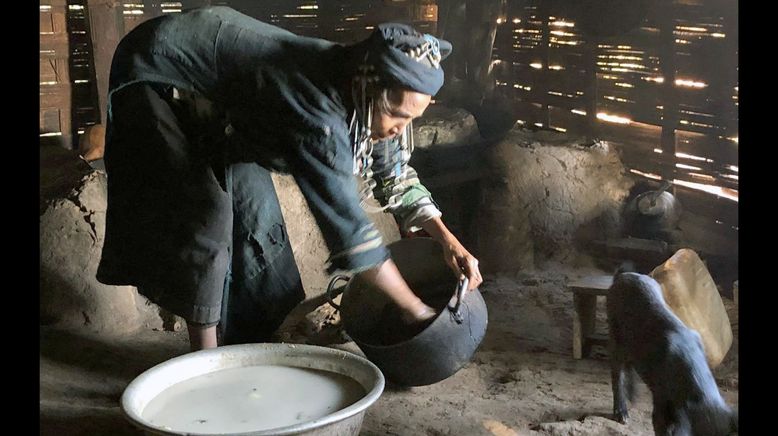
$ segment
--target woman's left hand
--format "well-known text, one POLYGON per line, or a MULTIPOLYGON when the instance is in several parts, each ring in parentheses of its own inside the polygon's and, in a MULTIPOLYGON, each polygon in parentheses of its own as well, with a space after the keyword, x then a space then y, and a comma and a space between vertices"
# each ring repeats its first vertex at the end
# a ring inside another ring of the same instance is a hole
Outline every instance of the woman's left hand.
POLYGON ((464 276, 468 278, 468 291, 475 289, 482 283, 483 279, 478 266, 479 261, 470 253, 461 244, 456 238, 450 238, 442 243, 444 259, 449 266, 461 280, 464 276))
POLYGON ((448 229, 442 221, 440 217, 435 217, 426 221, 422 224, 422 228, 434 239, 439 242, 443 249, 444 260, 460 280, 466 276, 468 279, 468 291, 473 290, 481 284, 483 279, 478 266, 479 262, 459 241, 448 229))

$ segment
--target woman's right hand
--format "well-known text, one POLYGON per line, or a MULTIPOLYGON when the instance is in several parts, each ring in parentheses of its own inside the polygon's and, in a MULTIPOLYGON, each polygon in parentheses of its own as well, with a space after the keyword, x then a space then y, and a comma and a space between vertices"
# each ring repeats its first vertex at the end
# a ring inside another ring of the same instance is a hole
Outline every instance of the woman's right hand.
POLYGON ((410 288, 401 275, 394 262, 390 259, 376 267, 366 270, 360 273, 360 277, 384 293, 400 310, 400 316, 402 321, 407 325, 417 325, 433 318, 436 314, 434 310, 423 302, 410 288))
POLYGON ((419 299, 418 303, 408 308, 402 308, 402 312, 401 317, 403 322, 408 325, 423 324, 435 317, 436 313, 434 309, 419 299))
POLYGON ((399 339, 394 342, 400 342, 403 340, 414 337, 419 334, 432 324, 436 316, 435 310, 419 300, 419 303, 409 308, 401 308, 399 324, 393 327, 394 332, 392 337, 399 339))

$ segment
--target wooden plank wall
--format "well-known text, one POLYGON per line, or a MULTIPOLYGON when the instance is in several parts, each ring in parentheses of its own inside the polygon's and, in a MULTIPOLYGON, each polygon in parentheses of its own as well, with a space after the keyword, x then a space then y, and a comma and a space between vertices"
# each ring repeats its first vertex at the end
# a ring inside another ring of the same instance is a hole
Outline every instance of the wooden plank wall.
MULTIPOLYGON (((89 126, 105 122, 105 114, 108 79, 113 52, 120 39, 136 25, 156 15, 179 12, 183 4, 174 1, 163 3, 152 0, 40 0, 40 116, 39 125, 41 145, 57 145, 72 149, 77 147, 79 135, 89 126)), ((191 0, 188 7, 200 6, 207 2, 191 0)))
POLYGON ((79 134, 87 127, 100 122, 100 111, 98 102, 88 13, 84 0, 41 0, 40 7, 40 111, 39 129, 41 145, 57 145, 70 149, 76 148, 79 134))
POLYGON ((70 49, 67 28, 67 9, 66 0, 41 0, 40 9, 40 114, 39 127, 42 144, 59 144, 67 148, 72 147, 71 85, 70 81, 69 68, 70 49))

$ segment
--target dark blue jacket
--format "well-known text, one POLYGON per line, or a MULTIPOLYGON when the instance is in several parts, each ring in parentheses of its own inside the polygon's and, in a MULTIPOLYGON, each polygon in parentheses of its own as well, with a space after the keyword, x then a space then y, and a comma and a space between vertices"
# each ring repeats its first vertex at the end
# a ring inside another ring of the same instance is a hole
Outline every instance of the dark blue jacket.
POLYGON ((111 94, 126 86, 138 82, 164 83, 204 96, 227 114, 231 128, 231 143, 246 159, 257 161, 270 168, 290 173, 295 177, 324 235, 332 254, 330 270, 359 271, 373 266, 388 258, 388 253, 377 230, 362 208, 353 173, 352 152, 348 129, 349 103, 343 100, 355 67, 354 54, 350 48, 324 40, 299 36, 279 28, 259 21, 226 7, 209 7, 171 16, 164 16, 142 23, 122 40, 114 56, 110 80, 108 116, 111 117, 111 94))

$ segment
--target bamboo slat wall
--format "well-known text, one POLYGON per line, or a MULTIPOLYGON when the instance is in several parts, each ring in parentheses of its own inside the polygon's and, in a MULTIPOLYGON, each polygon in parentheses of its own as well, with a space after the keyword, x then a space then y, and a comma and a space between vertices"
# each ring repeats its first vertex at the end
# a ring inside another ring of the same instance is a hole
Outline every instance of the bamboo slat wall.
POLYGON ((525 126, 551 129, 584 135, 596 128, 595 136, 618 145, 628 166, 644 174, 720 187, 735 194, 738 187, 737 4, 734 0, 658 0, 653 14, 649 13, 638 27, 629 32, 609 37, 590 37, 581 32, 573 17, 565 16, 566 11, 549 11, 542 0, 512 0, 499 26, 493 58, 497 81, 513 99, 525 126), (587 123, 594 110, 600 120, 595 123, 587 123), (604 119, 610 115, 621 118, 604 119))
MULTIPOLYGON (((598 137, 617 144, 627 167, 640 174, 714 186, 738 195, 737 10, 736 0, 660 0, 662 10, 646 18, 638 28, 618 37, 586 39, 573 20, 543 6, 543 0, 510 0, 498 30, 493 57, 496 80, 511 95, 525 126, 536 126, 598 137), (624 124, 598 118, 605 113, 630 119, 624 124), (680 85, 659 82, 664 74, 682 81, 680 85)), ((114 1, 121 4, 122 36, 138 24, 154 16, 208 4, 224 4, 293 31, 332 39, 349 40, 348 35, 367 34, 373 23, 368 19, 396 9, 395 2, 377 1, 266 0, 260 1, 191 0, 184 2, 162 2, 154 0, 114 1)), ((73 132, 100 117, 98 111, 89 116, 89 105, 66 104, 96 81, 93 72, 86 78, 83 62, 74 68, 75 53, 83 60, 91 47, 85 44, 72 46, 79 36, 72 24, 70 36, 67 31, 68 12, 65 0, 42 0, 41 7, 41 133, 71 144, 73 132), (75 87, 76 78, 83 82, 75 87)), ((713 212, 711 218, 737 229, 737 202, 705 194, 726 211, 713 212)), ((397 2, 419 13, 433 11, 435 0, 397 2)), ((69 0, 70 5, 115 3, 109 0, 69 0)), ((94 96, 92 107, 105 105, 94 96)), ((80 16, 88 16, 88 8, 80 16)))

